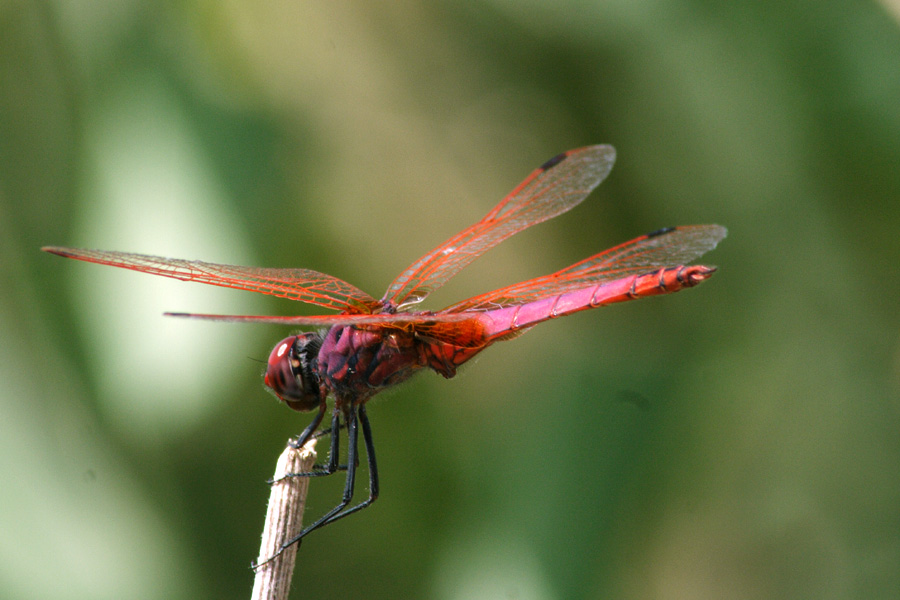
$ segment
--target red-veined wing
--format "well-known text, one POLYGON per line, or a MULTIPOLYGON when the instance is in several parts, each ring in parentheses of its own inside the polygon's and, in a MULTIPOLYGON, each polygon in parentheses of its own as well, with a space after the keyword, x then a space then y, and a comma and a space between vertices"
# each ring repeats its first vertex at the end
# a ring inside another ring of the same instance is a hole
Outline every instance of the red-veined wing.
POLYGON ((215 321, 329 327, 336 325, 350 325, 360 327, 371 325, 410 332, 414 332, 418 336, 463 347, 477 347, 485 343, 485 327, 477 314, 455 313, 439 313, 421 312, 423 313, 317 315, 313 316, 271 316, 225 315, 186 313, 164 313, 168 316, 215 321))
POLYGON ((574 291, 588 286, 657 270, 661 268, 686 264, 713 249, 727 235, 727 229, 718 225, 696 225, 662 229, 635 239, 595 255, 552 274, 519 283, 468 299, 444 309, 440 312, 458 313, 464 311, 483 311, 517 304, 521 304, 574 291))
POLYGON ((388 288, 383 301, 401 309, 422 301, 430 293, 484 252, 514 234, 569 210, 578 204, 607 176, 615 161, 615 151, 611 146, 598 145, 569 151, 554 157, 536 170, 480 221, 456 235, 418 260, 400 274, 388 288))
POLYGON ((45 247, 41 249, 60 256, 101 264, 109 265, 186 281, 191 281, 231 288, 253 291, 294 300, 351 313, 371 313, 380 306, 378 301, 349 283, 329 275, 306 269, 280 269, 245 267, 158 257, 132 253, 52 247, 45 247))

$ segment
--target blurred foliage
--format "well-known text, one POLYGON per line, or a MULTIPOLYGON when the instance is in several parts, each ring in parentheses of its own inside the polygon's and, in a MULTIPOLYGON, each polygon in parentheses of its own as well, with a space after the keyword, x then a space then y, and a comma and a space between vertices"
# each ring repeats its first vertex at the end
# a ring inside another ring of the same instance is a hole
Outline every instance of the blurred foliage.
MULTIPOLYGON (((382 477, 382 498, 373 508, 310 537, 299 552, 295 597, 392 598, 890 598, 900 589, 900 282, 900 34, 896 1, 826 0, 819 2, 408 2, 11 2, 0 3, 0 474, 0 587, 3 598, 240 598, 248 596, 271 470, 284 442, 307 423, 262 391, 259 362, 287 331, 274 327, 163 320, 163 310, 287 314, 306 309, 292 303, 66 261, 38 252, 43 244, 87 246, 264 266, 310 267, 337 275, 376 295, 408 263, 481 216, 537 165, 562 150, 600 142, 616 145, 619 160, 609 179, 577 210, 501 245, 433 296, 430 308, 553 270, 642 233, 667 225, 715 222, 729 227, 729 238, 704 261, 722 269, 698 290, 557 320, 487 352, 452 382, 426 374, 371 403, 382 477)), ((319 513, 337 501, 341 481, 314 481, 309 511, 319 513)))

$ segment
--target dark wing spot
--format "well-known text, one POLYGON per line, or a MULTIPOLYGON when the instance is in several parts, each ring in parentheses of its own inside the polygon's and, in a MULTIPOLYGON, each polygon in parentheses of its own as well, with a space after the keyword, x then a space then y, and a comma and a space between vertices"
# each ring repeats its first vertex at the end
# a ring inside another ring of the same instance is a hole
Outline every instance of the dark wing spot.
POLYGON ((666 227, 654 231, 645 235, 647 238, 651 238, 666 234, 675 230, 675 227, 666 227))
POLYGON ((541 170, 546 171, 555 166, 561 162, 567 157, 568 153, 562 153, 550 159, 546 162, 540 167, 541 170))

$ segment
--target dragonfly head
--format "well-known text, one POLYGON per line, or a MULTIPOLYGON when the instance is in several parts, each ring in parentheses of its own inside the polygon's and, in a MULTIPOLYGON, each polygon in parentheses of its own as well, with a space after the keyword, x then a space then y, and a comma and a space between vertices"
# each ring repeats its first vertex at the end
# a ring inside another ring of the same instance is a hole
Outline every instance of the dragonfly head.
POLYGON ((313 333, 305 333, 286 338, 277 344, 270 355, 264 381, 265 385, 281 400, 294 410, 308 411, 318 408, 321 402, 320 388, 316 371, 318 354, 322 343, 321 335, 313 333))

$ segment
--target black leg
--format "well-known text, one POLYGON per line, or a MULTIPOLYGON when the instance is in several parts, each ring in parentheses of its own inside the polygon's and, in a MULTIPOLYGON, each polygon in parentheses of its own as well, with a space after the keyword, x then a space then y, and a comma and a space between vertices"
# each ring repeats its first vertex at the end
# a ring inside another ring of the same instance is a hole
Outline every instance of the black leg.
MULTIPOLYGON (((330 435, 333 431, 332 427, 328 427, 328 428, 317 431, 312 437, 316 439, 330 435)), ((346 429, 346 422, 345 424, 340 425, 338 430, 346 429)))
MULTIPOLYGON (((320 405, 318 413, 310 423, 297 438, 288 441, 288 445, 296 449, 303 447, 311 438, 316 438, 320 437, 321 432, 314 432, 322 422, 326 406, 325 398, 320 405)), ((315 465, 313 471, 305 473, 288 473, 277 479, 269 479, 266 483, 273 484, 287 477, 309 477, 328 476, 340 468, 335 465, 332 469, 332 463, 336 462, 333 458, 328 465, 323 466, 319 465, 315 465)), ((332 456, 337 454, 335 448, 337 441, 333 435, 332 444, 332 456)), ((336 414, 332 420, 332 429, 335 429, 338 420, 336 414)))
MULTIPOLYGON (((333 473, 335 469, 347 469, 347 474, 344 491, 341 503, 310 525, 305 528, 296 536, 287 542, 272 556, 261 564, 264 564, 278 556, 291 545, 300 543, 305 536, 311 532, 346 516, 367 507, 377 499, 379 494, 379 480, 371 428, 364 404, 350 409, 345 417, 345 424, 348 430, 348 464, 344 465, 337 465, 338 445, 332 440, 332 456, 322 472, 291 474, 285 476, 313 476, 333 473), (369 495, 366 500, 348 509, 346 507, 351 502, 354 492, 356 469, 359 463, 358 450, 358 434, 359 424, 362 425, 363 435, 369 471, 369 495)), ((332 433, 341 431, 338 425, 338 413, 333 418, 332 433)))
POLYGON ((339 423, 340 411, 335 407, 332 418, 332 423, 331 428, 333 432, 336 430, 337 434, 332 434, 331 439, 329 455, 329 460, 325 468, 326 472, 329 474, 336 472, 339 458, 339 446, 340 434, 339 423))
MULTIPOLYGON (((315 464, 312 471, 300 473, 287 473, 278 480, 270 480, 269 483, 273 483, 282 479, 289 477, 313 477, 328 476, 339 470, 346 470, 346 465, 338 465, 340 431, 339 420, 340 412, 336 409, 333 414, 331 427, 326 431, 335 431, 339 433, 331 436, 331 440, 329 454, 329 460, 327 464, 323 465, 315 464)), ((318 432, 315 438, 319 438, 318 432)))
POLYGON ((319 409, 316 415, 309 425, 304 430, 296 440, 289 440, 288 444, 292 446, 293 448, 298 449, 304 446, 323 419, 326 408, 326 403, 324 397, 320 404, 319 409))
MULTIPOLYGON (((358 461, 358 427, 357 408, 351 406, 346 415, 348 430, 348 457, 346 481, 341 503, 332 509, 312 524, 303 529, 298 535, 282 545, 281 549, 272 558, 276 556, 292 545, 301 541, 306 535, 330 522, 332 518, 341 513, 352 500, 355 482, 356 468, 358 461)), ((336 456, 331 458, 329 464, 337 462, 336 456)))
POLYGON ((369 497, 364 501, 329 518, 323 525, 331 523, 350 514, 354 513, 367 507, 377 499, 379 494, 379 483, 375 453, 371 430, 364 405, 360 405, 358 409, 358 417, 362 427, 369 471, 369 497))

